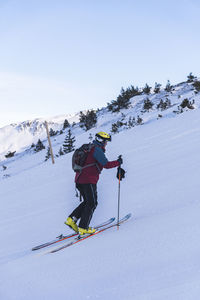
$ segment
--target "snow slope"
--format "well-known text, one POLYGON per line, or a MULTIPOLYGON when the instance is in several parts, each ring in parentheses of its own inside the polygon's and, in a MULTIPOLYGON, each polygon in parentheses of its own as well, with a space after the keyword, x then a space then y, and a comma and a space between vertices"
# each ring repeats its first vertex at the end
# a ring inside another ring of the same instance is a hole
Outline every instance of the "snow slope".
MULTIPOLYGON (((127 177, 121 182, 121 216, 131 211, 133 217, 117 231, 113 229, 74 246, 54 254, 45 254, 46 250, 31 252, 33 246, 52 239, 59 234, 69 232, 63 222, 72 209, 79 203, 75 195, 73 179, 74 174, 71 169, 71 154, 57 158, 55 166, 50 161, 42 164, 44 153, 25 155, 10 163, 11 177, 0 181, 0 235, 1 239, 0 258, 0 299, 7 300, 38 300, 71 299, 79 300, 96 299, 112 300, 125 299, 150 300, 195 300, 200 298, 200 262, 199 258, 200 246, 200 203, 198 197, 199 193, 200 163, 199 157, 200 139, 200 109, 188 111, 173 118, 165 117, 119 133, 113 136, 113 141, 107 147, 107 157, 111 160, 122 154, 127 177)), ((115 169, 103 170, 98 186, 98 199, 99 203, 92 220, 93 225, 117 214, 117 193, 118 183, 115 169)), ((83 133, 78 139, 78 143, 82 143, 89 133, 83 133)), ((106 130, 108 125, 104 124, 101 128, 106 130)))

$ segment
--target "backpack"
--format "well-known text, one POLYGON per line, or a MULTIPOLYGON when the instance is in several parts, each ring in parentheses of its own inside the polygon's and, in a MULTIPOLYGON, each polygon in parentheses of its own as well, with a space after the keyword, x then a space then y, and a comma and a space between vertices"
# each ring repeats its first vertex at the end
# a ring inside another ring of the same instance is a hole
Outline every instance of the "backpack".
POLYGON ((75 172, 81 172, 83 168, 95 165, 97 164, 93 163, 95 164, 90 164, 85 166, 85 163, 89 153, 94 146, 94 145, 90 143, 88 144, 83 144, 80 148, 76 149, 72 157, 72 168, 74 171, 75 172))

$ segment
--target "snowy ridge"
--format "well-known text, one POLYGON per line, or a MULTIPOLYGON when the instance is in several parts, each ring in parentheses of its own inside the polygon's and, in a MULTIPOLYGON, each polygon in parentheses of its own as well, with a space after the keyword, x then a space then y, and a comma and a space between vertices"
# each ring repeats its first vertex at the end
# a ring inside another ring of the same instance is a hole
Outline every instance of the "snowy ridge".
MULTIPOLYGON (((200 98, 199 94, 196 94, 192 83, 184 82, 174 86, 172 92, 168 92, 161 90, 158 94, 154 94, 136 96, 131 99, 131 104, 129 109, 123 109, 118 113, 109 112, 107 108, 101 108, 97 114, 98 120, 95 128, 87 132, 93 134, 96 129, 101 130, 105 130, 111 133, 112 124, 121 120, 124 123, 128 123, 129 119, 134 117, 136 119, 139 115, 143 120, 143 124, 146 124, 150 122, 155 121, 160 117, 175 117, 176 115, 174 112, 186 97, 189 101, 194 101, 194 108, 200 108, 200 98), (163 111, 159 111, 156 107, 162 99, 164 102, 167 98, 171 103, 171 107, 163 111), (153 103, 153 107, 147 112, 143 111, 144 101, 148 98, 153 103)), ((5 155, 9 152, 15 151, 18 155, 26 150, 30 149, 31 143, 37 143, 38 139, 40 139, 46 143, 46 130, 44 124, 45 119, 36 119, 32 121, 27 121, 17 124, 13 124, 0 128, 0 160, 5 161, 5 155)), ((77 123, 72 129, 73 135, 78 136, 84 132, 79 126, 79 113, 72 115, 63 115, 50 118, 47 119, 50 128, 56 131, 60 131, 63 127, 64 120, 67 119, 70 124, 77 123)), ((63 137, 55 137, 56 141, 55 145, 61 146, 63 142, 63 137)), ((121 131, 128 128, 128 126, 124 125, 117 131, 121 131)))

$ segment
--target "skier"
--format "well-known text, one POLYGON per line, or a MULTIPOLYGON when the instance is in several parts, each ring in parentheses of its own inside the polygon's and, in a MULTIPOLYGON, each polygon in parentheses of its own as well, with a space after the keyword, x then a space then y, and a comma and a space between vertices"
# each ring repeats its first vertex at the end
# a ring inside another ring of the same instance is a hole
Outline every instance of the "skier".
POLYGON ((73 229, 73 230, 81 235, 87 234, 91 234, 95 233, 96 229, 89 227, 89 226, 93 213, 97 206, 97 183, 99 179, 99 175, 103 168, 107 169, 116 167, 120 166, 123 162, 121 157, 114 161, 108 161, 104 153, 108 141, 111 141, 111 136, 104 132, 99 132, 95 135, 95 139, 92 144, 93 146, 88 155, 86 160, 85 167, 81 172, 76 172, 75 179, 76 187, 79 191, 84 201, 70 214, 65 223, 67 225, 73 229), (79 225, 76 224, 79 219, 80 219, 79 225))

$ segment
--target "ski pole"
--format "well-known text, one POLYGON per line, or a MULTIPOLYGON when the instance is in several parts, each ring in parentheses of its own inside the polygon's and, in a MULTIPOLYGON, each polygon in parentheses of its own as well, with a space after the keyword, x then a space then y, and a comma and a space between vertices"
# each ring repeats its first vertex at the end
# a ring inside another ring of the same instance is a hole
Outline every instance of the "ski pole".
MULTIPOLYGON (((119 221, 120 207, 120 188, 121 174, 121 163, 119 166, 118 176, 119 174, 118 178, 119 177, 118 192, 118 211, 117 224, 117 228, 119 231, 119 221)), ((118 157, 121 158, 121 155, 118 157)))

